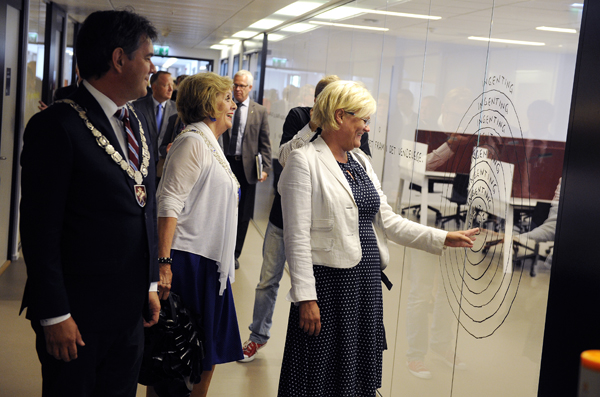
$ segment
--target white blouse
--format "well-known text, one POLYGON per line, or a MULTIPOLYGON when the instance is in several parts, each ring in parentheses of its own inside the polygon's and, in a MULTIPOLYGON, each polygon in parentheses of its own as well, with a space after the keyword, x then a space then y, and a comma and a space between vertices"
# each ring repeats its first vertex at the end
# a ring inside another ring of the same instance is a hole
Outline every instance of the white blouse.
POLYGON ((232 284, 235 279, 235 263, 234 254, 238 213, 239 185, 212 131, 205 123, 201 122, 188 125, 192 130, 178 135, 167 155, 161 180, 157 190, 158 217, 174 217, 178 220, 171 248, 202 256, 217 262, 220 279, 220 296, 226 288, 227 277, 232 284))

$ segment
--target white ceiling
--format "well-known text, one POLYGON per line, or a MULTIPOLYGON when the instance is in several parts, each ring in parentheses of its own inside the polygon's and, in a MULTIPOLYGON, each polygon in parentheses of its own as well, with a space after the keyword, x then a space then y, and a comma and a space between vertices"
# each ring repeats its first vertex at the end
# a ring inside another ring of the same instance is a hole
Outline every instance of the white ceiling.
MULTIPOLYGON (((360 25, 385 27, 391 29, 384 34, 410 38, 422 38, 425 28, 432 34, 428 38, 444 42, 465 42, 465 38, 474 35, 487 37, 490 33, 490 23, 493 19, 491 35, 498 38, 546 42, 546 49, 556 51, 556 47, 575 52, 578 35, 537 31, 534 27, 543 26, 579 29, 581 11, 572 7, 573 1, 561 0, 391 0, 361 0, 357 1, 321 0, 324 4, 319 10, 346 3, 350 6, 370 9, 441 16, 442 20, 430 21, 367 13, 338 22, 360 25)), ((64 7, 72 18, 81 22, 92 12, 98 10, 118 9, 130 6, 137 12, 149 18, 161 34, 157 40, 159 44, 180 48, 206 49, 259 20, 294 2, 296 0, 130 0, 59 0, 55 3, 64 7)), ((31 19, 39 21, 38 26, 43 27, 43 0, 31 0, 31 19)))

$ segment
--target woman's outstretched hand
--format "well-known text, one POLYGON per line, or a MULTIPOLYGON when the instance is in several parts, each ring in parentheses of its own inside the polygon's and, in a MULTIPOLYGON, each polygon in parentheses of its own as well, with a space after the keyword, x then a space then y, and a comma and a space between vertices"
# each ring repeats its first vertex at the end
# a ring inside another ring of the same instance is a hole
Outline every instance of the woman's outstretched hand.
POLYGON ((459 231, 449 232, 445 240, 444 245, 450 247, 466 247, 470 248, 473 247, 473 242, 476 238, 475 235, 479 234, 479 228, 474 228, 469 230, 463 231, 459 231))

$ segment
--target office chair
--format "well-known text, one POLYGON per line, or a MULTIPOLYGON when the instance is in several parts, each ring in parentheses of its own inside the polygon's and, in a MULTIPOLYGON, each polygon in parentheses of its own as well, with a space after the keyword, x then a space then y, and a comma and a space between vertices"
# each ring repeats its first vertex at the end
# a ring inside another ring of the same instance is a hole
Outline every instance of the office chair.
POLYGON ((436 218, 436 225, 443 228, 447 222, 454 220, 458 229, 460 226, 460 222, 465 222, 467 210, 461 210, 461 207, 467 203, 468 193, 469 174, 463 174, 457 173, 454 178, 452 185, 452 192, 450 197, 445 198, 456 205, 456 213, 454 214, 440 217, 438 221, 436 218))
MULTIPOLYGON (((412 205, 401 209, 401 215, 405 215, 406 211, 412 209, 414 215, 418 218, 420 218, 421 204, 415 204, 417 205, 412 205)), ((435 223, 437 224, 440 217, 441 217, 441 213, 438 209, 428 205, 428 209, 434 212, 436 217, 435 223)), ((421 186, 411 182, 409 185, 409 189, 421 193, 421 186)), ((433 186, 435 181, 430 179, 428 188, 429 193, 434 193, 433 186)))
MULTIPOLYGON (((524 241, 523 242, 515 241, 513 244, 513 269, 518 265, 524 266, 526 260, 531 258, 532 262, 530 272, 530 277, 535 277, 536 275, 535 267, 538 260, 545 260, 552 250, 552 245, 542 253, 540 251, 540 243, 536 242, 534 247, 526 245, 524 241), (519 248, 523 248, 525 252, 523 255, 518 256, 519 248)), ((551 203, 542 202, 538 202, 534 208, 530 215, 525 216, 522 223, 528 225, 527 229, 530 231, 541 225, 548 217, 551 205, 551 203)))

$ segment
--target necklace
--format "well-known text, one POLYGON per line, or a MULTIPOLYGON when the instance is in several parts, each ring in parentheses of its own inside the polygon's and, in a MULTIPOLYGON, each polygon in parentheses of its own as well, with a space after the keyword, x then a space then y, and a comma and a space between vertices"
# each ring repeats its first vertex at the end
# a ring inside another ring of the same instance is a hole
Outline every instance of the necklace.
POLYGON ((142 146, 142 162, 139 171, 135 170, 111 144, 108 140, 90 121, 86 114, 85 110, 75 102, 69 99, 63 99, 55 103, 67 103, 74 109, 95 138, 98 144, 128 176, 136 182, 134 189, 135 196, 137 201, 140 206, 144 207, 146 202, 146 190, 144 185, 142 185, 143 178, 148 175, 148 168, 150 155, 143 128, 135 111, 131 105, 127 104, 130 113, 133 114, 138 122, 142 146))
POLYGON ((179 133, 177 137, 187 132, 192 132, 197 134, 201 136, 211 151, 214 157, 217 161, 226 171, 231 178, 235 181, 238 191, 238 205, 241 194, 241 190, 240 185, 228 162, 222 158, 216 149, 202 131, 192 126, 189 126, 179 133))

